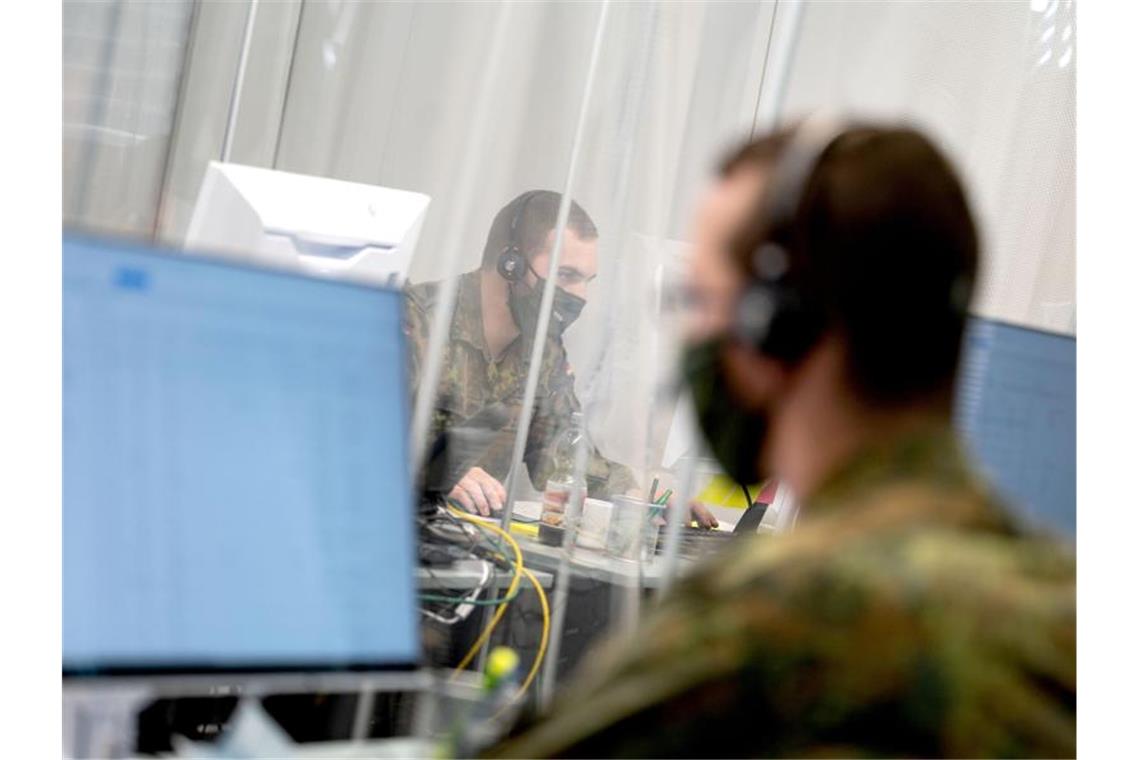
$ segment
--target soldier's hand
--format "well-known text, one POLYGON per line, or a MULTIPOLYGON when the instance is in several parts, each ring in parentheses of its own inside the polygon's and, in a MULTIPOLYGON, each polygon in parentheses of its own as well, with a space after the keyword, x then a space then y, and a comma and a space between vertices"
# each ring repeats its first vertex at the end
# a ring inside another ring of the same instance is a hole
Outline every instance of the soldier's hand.
POLYGON ((465 474, 450 492, 449 496, 461 504, 470 512, 478 513, 483 516, 489 516, 491 512, 501 510, 506 498, 505 488, 499 481, 490 475, 480 467, 474 467, 465 474))
MULTIPOLYGON (((700 502, 694 500, 690 504, 690 508, 687 522, 695 520, 700 528, 709 529, 717 528, 719 524, 718 520, 708 508, 700 502)), ((671 498, 667 504, 667 508, 671 509, 675 506, 671 498)))
POLYGON ((694 501, 690 504, 691 518, 696 521, 701 528, 710 529, 718 527, 719 523, 717 519, 707 507, 700 502, 694 501))

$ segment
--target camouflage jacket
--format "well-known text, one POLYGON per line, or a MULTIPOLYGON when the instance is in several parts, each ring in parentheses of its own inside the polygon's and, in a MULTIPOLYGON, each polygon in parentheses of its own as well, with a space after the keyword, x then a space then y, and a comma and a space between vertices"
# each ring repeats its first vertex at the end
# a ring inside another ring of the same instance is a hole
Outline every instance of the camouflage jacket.
POLYGON ((949 431, 939 430, 864 455, 840 470, 805 506, 793 533, 732 544, 678 584, 674 592, 649 614, 632 641, 612 641, 589 662, 556 701, 550 715, 522 728, 491 753, 500 756, 666 757, 671 756, 1016 756, 1073 757, 1075 752, 1075 556, 1053 541, 1021 531, 970 473, 949 431))
MULTIPOLYGON (((478 439, 474 452, 463 451, 461 469, 478 466, 503 483, 510 469, 518 418, 521 410, 532 343, 521 335, 496 359, 491 356, 483 332, 479 269, 461 276, 436 402, 430 439, 436 439, 443 431, 456 429, 489 407, 496 406, 506 411, 505 422, 478 439)), ((543 354, 542 366, 524 458, 534 487, 542 491, 551 472, 553 451, 558 435, 581 406, 574 392, 574 379, 561 339, 548 338, 543 354)), ((407 292, 405 329, 412 347, 411 368, 413 393, 417 387, 439 289, 439 282, 411 286, 407 292)), ((637 486, 629 468, 609 461, 592 447, 588 461, 587 478, 590 495, 599 497, 623 493, 637 486)))

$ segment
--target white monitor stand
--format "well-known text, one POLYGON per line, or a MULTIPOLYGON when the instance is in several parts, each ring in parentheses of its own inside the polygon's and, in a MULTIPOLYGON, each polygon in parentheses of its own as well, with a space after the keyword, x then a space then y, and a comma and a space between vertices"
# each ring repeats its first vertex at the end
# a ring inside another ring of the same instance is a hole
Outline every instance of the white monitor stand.
POLYGON ((209 163, 186 236, 185 248, 249 259, 253 262, 300 269, 318 274, 398 287, 403 285, 430 200, 427 194, 228 163, 209 163))

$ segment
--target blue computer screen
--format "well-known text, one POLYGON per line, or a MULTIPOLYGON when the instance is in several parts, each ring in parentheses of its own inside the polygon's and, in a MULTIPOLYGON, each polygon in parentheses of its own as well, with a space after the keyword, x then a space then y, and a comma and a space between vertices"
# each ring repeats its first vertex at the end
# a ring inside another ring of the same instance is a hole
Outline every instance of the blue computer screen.
POLYGON ((1076 518, 1076 342, 1073 336, 1050 333, 983 319, 973 319, 967 330, 957 393, 956 422, 975 459, 1003 497, 1029 521, 1064 537, 1075 538, 1076 518))
POLYGON ((414 581, 413 517, 407 448, 408 412, 400 293, 262 270, 116 243, 66 236, 63 248, 63 654, 64 671, 306 669, 407 666, 420 656, 414 581))

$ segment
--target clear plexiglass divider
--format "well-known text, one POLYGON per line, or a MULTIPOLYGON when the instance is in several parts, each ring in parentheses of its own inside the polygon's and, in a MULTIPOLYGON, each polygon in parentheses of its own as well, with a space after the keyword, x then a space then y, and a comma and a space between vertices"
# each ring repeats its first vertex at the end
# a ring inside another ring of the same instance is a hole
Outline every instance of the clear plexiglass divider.
MULTIPOLYGON (((984 315, 1075 333, 1073 226, 1074 15, 1071 2, 919 4, 798 2, 722 3, 350 3, 310 0, 303 3, 64 3, 64 217, 68 222, 183 245, 212 160, 390 190, 430 198, 416 235, 406 286, 413 397, 409 433, 417 479, 460 512, 491 506, 488 524, 514 538, 529 576, 516 572, 507 540, 444 509, 423 524, 421 536, 474 552, 446 567, 424 565, 423 631, 430 665, 480 667, 494 645, 516 649, 528 699, 545 703, 603 638, 625 636, 696 558, 686 504, 705 499, 725 526, 741 513, 740 488, 725 482, 698 442, 678 375, 682 325, 676 294, 684 286, 693 209, 724 151, 744 138, 816 109, 917 122, 945 145, 970 182, 989 257, 975 309, 984 315), (508 267, 511 252, 522 254, 521 269, 508 267)), ((795 501, 781 488, 760 528, 775 535, 795 525, 795 501)))

